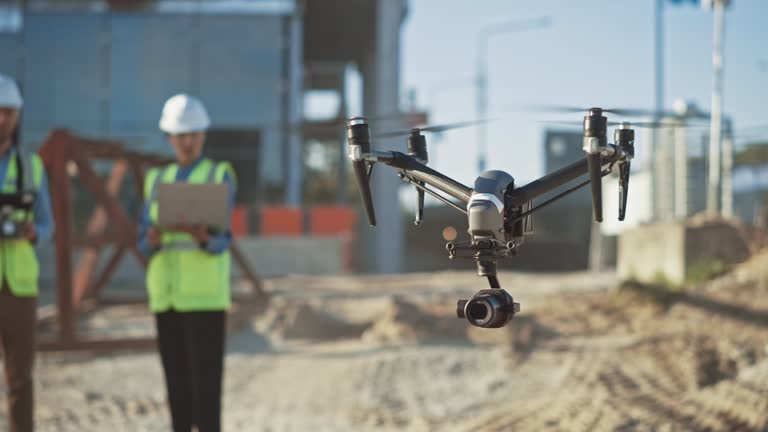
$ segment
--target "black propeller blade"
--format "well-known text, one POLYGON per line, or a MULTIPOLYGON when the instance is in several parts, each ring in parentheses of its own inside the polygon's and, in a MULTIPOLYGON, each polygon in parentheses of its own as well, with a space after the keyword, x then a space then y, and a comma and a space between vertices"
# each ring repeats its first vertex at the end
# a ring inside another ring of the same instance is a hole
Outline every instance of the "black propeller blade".
POLYGON ((440 125, 436 125, 414 128, 406 130, 394 131, 386 132, 374 135, 373 138, 383 138, 409 135, 415 131, 437 133, 455 129, 459 129, 474 126, 492 121, 491 119, 482 119, 484 120, 467 121, 440 125))
MULTIPOLYGON (((629 108, 611 108, 609 109, 602 109, 602 112, 627 117, 675 117, 680 116, 676 113, 671 111, 657 111, 645 109, 629 108)), ((588 112, 592 107, 580 107, 564 105, 534 105, 527 108, 531 110, 543 112, 568 113, 577 113, 588 112)))
POLYGON ((264 125, 262 128, 276 130, 310 132, 333 130, 338 129, 347 125, 349 121, 355 118, 362 118, 369 122, 385 121, 390 120, 400 120, 406 123, 416 123, 423 114, 418 113, 402 112, 394 112, 371 116, 355 116, 348 118, 333 118, 325 120, 319 120, 315 121, 307 120, 285 123, 277 123, 264 125))
MULTIPOLYGON (((606 125, 610 127, 619 126, 626 124, 632 128, 662 129, 667 128, 678 128, 701 127, 706 127, 706 125, 692 125, 684 122, 676 123, 654 121, 646 122, 623 122, 609 121, 606 125)), ((552 124, 558 124, 572 126, 583 126, 583 121, 569 121, 565 120, 561 121, 557 120, 544 120, 539 123, 552 124)))

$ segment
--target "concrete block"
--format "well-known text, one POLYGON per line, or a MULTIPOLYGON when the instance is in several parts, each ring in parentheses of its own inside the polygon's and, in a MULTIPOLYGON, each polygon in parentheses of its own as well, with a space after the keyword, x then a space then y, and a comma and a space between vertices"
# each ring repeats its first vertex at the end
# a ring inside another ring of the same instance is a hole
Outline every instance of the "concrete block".
MULTIPOLYGON (((265 277, 278 276, 291 274, 314 275, 324 275, 345 273, 343 252, 344 242, 342 236, 313 236, 311 237, 249 237, 240 239, 237 243, 257 273, 265 277)), ((233 274, 235 278, 239 277, 239 270, 233 262, 233 274)))
MULTIPOLYGON (((304 237, 246 237, 238 240, 238 244, 252 267, 257 273, 264 277, 278 276, 291 274, 312 275, 325 275, 345 273, 344 257, 345 239, 340 236, 306 236, 304 237)), ((131 254, 127 253, 113 274, 109 286, 126 287, 143 292, 145 284, 145 269, 131 254)), ((41 267, 40 280, 41 290, 53 291, 56 279, 55 251, 53 244, 47 244, 37 248, 41 267)), ((111 254, 111 248, 104 248, 98 267, 97 273, 105 266, 111 254)), ((242 277, 239 268, 233 260, 232 265, 233 280, 242 277)), ((73 257, 73 271, 80 255, 76 252, 73 257)))
POLYGON ((673 284, 684 284, 692 267, 719 262, 728 265, 746 260, 750 254, 748 243, 736 225, 721 220, 697 224, 677 222, 643 225, 621 233, 618 240, 617 273, 622 280, 632 279, 648 283, 657 281, 660 277, 673 284))

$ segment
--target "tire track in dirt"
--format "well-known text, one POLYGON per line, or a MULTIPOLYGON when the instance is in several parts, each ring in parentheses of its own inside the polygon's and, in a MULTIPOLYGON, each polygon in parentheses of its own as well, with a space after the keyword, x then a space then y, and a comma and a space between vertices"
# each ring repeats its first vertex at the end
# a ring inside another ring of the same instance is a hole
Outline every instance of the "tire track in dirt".
POLYGON ((571 348, 559 341, 541 347, 527 359, 527 363, 541 362, 544 356, 562 356, 566 372, 562 380, 553 384, 551 397, 539 403, 531 402, 520 404, 509 402, 494 409, 495 413, 468 425, 463 430, 628 430, 638 427, 671 430, 763 430, 768 412, 768 391, 761 387, 753 389, 727 379, 717 368, 726 363, 724 355, 709 339, 680 334, 635 341, 627 337, 623 343, 615 337, 597 337, 586 340, 578 339, 571 348), (714 386, 708 386, 713 381, 726 380, 714 386), (675 349, 682 346, 687 346, 687 350, 675 349), (690 342, 685 345, 681 340, 690 342))

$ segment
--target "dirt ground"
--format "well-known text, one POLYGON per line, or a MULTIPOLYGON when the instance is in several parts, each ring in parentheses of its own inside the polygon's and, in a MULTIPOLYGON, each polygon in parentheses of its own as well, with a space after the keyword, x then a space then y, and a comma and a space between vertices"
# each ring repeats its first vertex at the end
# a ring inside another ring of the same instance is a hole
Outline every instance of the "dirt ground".
MULTIPOLYGON (((598 431, 602 430, 715 431, 768 431, 768 254, 764 254, 717 280, 674 297, 651 296, 634 289, 620 289, 612 274, 501 274, 501 283, 522 305, 522 311, 505 330, 479 330, 454 317, 455 300, 484 288, 483 281, 470 273, 451 272, 390 277, 289 277, 267 281, 274 298, 268 311, 229 338, 224 395, 224 427, 230 431, 598 431)), ((36 372, 38 429, 44 431, 164 431, 170 429, 159 361, 155 353, 100 356, 65 354, 41 354, 36 372)), ((133 333, 152 333, 151 317, 143 310, 112 308, 95 315, 87 325, 128 328, 133 333)))

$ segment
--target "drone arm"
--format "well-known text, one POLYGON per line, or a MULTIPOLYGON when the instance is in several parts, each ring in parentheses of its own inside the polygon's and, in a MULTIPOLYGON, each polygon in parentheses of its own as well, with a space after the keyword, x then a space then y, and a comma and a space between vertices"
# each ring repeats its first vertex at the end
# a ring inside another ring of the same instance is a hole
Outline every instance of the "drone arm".
POLYGON ((394 160, 395 156, 395 152, 389 151, 375 151, 375 150, 368 153, 364 153, 356 156, 358 159, 352 159, 355 160, 364 160, 370 163, 374 163, 378 162, 386 164, 390 164, 394 160))
POLYGON ((415 186, 419 192, 423 193, 425 192, 429 194, 445 204, 467 215, 467 210, 446 198, 434 191, 426 187, 421 181, 415 180, 409 176, 403 171, 398 175, 405 181, 415 186))
MULTIPOLYGON (((521 220, 535 212, 545 207, 586 186, 590 184, 591 180, 588 179, 564 191, 542 203, 518 215, 514 219, 514 223, 521 220)), ((611 173, 611 169, 604 169, 601 173, 601 178, 611 173)))
MULTIPOLYGON (((512 207, 520 206, 571 181, 584 175, 589 172, 588 158, 583 159, 568 165, 516 189, 511 193, 507 204, 512 207)), ((624 151, 610 144, 607 150, 603 152, 601 161, 603 169, 620 160, 626 157, 624 151)))
POLYGON ((382 152, 373 151, 369 153, 360 154, 359 157, 369 162, 379 162, 401 170, 414 179, 422 182, 466 204, 469 202, 472 193, 472 189, 445 175, 421 163, 414 158, 401 152, 392 151, 382 152))

